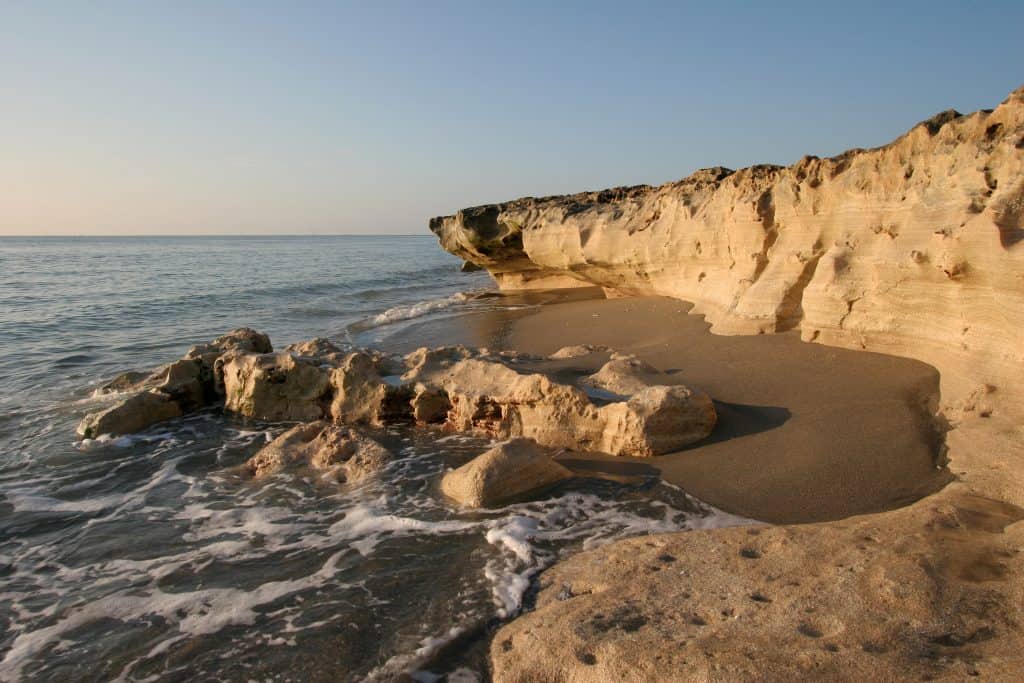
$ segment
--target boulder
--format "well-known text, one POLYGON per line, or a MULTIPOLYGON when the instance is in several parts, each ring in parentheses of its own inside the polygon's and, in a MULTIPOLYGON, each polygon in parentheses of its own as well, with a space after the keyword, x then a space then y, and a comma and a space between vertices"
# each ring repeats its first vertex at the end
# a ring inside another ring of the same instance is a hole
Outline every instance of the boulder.
POLYGON ((334 391, 329 411, 331 417, 338 422, 380 424, 390 421, 410 419, 412 410, 409 402, 412 396, 411 390, 400 382, 388 383, 381 375, 381 371, 387 372, 390 368, 385 356, 369 352, 358 351, 348 354, 330 373, 330 383, 334 391))
POLYGON ((601 436, 601 443, 597 449, 614 454, 645 457, 673 452, 710 436, 718 419, 712 400, 705 394, 682 385, 647 387, 623 403, 612 403, 600 409, 607 421, 601 436))
POLYGON ((218 337, 211 342, 194 346, 189 349, 184 358, 199 361, 212 379, 212 386, 215 394, 223 395, 224 391, 221 368, 221 357, 229 352, 266 353, 271 353, 273 349, 268 336, 252 329, 243 327, 235 329, 224 335, 218 337))
POLYGON ((298 420, 305 421, 319 419, 324 415, 330 387, 329 373, 314 360, 282 352, 262 354, 231 351, 217 361, 222 367, 225 395, 225 410, 246 416, 269 420, 298 420))
POLYGON ((556 360, 560 360, 584 357, 599 352, 607 350, 606 347, 587 344, 573 345, 563 347, 548 356, 549 359, 556 360))
POLYGON ((344 351, 329 340, 321 337, 318 337, 307 341, 295 343, 285 347, 284 351, 301 356, 313 358, 326 362, 331 363, 340 361, 344 356, 344 351))
POLYGON ((667 384, 668 379, 665 374, 635 356, 614 354, 611 359, 606 363, 595 373, 581 380, 582 384, 622 396, 631 396, 645 389, 650 386, 667 384))
POLYGON ((166 366, 161 370, 153 374, 157 382, 157 389, 179 404, 183 411, 192 410, 206 405, 213 396, 213 379, 211 369, 199 360, 181 359, 166 366))
POLYGON ((441 483, 442 493, 467 507, 488 507, 495 506, 540 493, 563 481, 572 477, 571 472, 544 452, 532 438, 517 438, 500 444, 480 455, 464 465, 445 474, 441 483))
POLYGON ((247 461, 245 468, 255 477, 266 476, 294 466, 304 466, 318 470, 333 471, 340 481, 354 482, 363 479, 384 467, 393 457, 391 453, 376 441, 350 428, 323 421, 315 421, 293 427, 276 438, 247 461))
POLYGON ((152 390, 137 393, 122 400, 113 406, 102 411, 88 415, 78 424, 77 434, 86 438, 95 438, 104 434, 115 436, 138 432, 154 424, 183 415, 180 406, 166 394, 158 391, 152 390))

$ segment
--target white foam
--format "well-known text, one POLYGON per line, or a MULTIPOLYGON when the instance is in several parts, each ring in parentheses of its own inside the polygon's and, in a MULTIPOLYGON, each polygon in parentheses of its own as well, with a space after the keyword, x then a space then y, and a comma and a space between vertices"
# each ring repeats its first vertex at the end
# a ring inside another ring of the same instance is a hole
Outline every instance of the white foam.
POLYGON ((257 615, 255 608, 271 603, 299 591, 322 585, 335 574, 337 562, 344 551, 339 551, 330 556, 317 572, 301 578, 265 583, 250 591, 233 588, 217 588, 178 593, 166 593, 158 590, 136 595, 119 593, 88 602, 73 610, 53 625, 18 634, 1 663, 2 668, 16 679, 20 678, 21 670, 31 657, 49 645, 60 642, 64 634, 101 619, 115 619, 126 623, 136 620, 160 617, 171 624, 176 624, 180 634, 193 637, 215 633, 228 625, 252 624, 257 615))
POLYGON ((364 329, 368 329, 419 317, 463 303, 470 299, 465 293, 457 293, 444 298, 425 301, 410 305, 394 307, 389 309, 382 313, 375 316, 363 324, 364 329))

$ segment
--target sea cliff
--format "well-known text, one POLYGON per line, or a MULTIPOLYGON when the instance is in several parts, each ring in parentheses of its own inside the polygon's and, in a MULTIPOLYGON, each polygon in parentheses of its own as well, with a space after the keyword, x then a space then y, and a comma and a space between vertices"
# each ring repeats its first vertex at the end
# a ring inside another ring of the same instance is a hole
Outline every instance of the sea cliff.
POLYGON ((1002 681, 1021 671, 1022 574, 1017 556, 1024 544, 1024 382, 1024 91, 1021 87, 993 110, 939 113, 883 147, 851 150, 833 158, 805 157, 793 165, 703 169, 678 182, 541 198, 528 198, 466 209, 429 222, 444 249, 490 272, 503 290, 598 285, 610 295, 664 295, 691 302, 719 334, 763 334, 797 330, 804 341, 910 357, 934 365, 941 373, 941 402, 930 407, 947 431, 948 465, 958 481, 908 508, 839 522, 755 531, 721 530, 630 541, 575 556, 547 573, 535 608, 498 632, 491 650, 496 681, 776 679, 811 674, 845 680, 961 677, 981 673, 1002 681))

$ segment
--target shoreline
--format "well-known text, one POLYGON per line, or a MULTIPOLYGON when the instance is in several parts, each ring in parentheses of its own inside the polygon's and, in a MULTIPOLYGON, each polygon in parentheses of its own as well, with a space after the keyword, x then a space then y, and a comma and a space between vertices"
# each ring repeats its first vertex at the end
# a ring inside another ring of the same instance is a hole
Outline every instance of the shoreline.
MULTIPOLYGON (((604 299, 571 290, 532 294, 541 305, 529 309, 483 311, 414 324, 383 344, 384 348, 405 350, 414 346, 458 343, 547 355, 564 346, 589 343, 636 355, 669 374, 672 382, 705 390, 715 402, 720 421, 709 438, 677 453, 645 458, 616 457, 589 453, 568 453, 559 459, 579 474, 594 472, 616 475, 659 474, 665 481, 728 513, 775 524, 821 522, 902 507, 941 489, 953 476, 940 466, 944 435, 931 415, 938 403, 939 373, 929 365, 909 359, 803 343, 795 334, 726 337, 712 334, 702 317, 690 314, 690 304, 662 297, 604 299)), ((594 372, 599 364, 584 358, 561 363, 567 377, 594 372)))
MULTIPOLYGON (((745 336, 713 335, 685 302, 673 299, 588 299, 575 292, 572 300, 524 310, 472 314, 461 320, 427 321, 403 330, 404 343, 487 345, 543 353, 580 341, 619 347, 708 390, 714 399, 739 403, 738 388, 723 380, 743 376, 762 407, 782 404, 791 414, 782 424, 716 441, 716 435, 680 454, 634 459, 587 456, 567 464, 604 472, 625 466, 659 467, 666 480, 726 512, 782 524, 687 531, 631 538, 564 558, 538 576, 534 597, 527 609, 498 628, 490 638, 490 669, 495 682, 594 680, 792 680, 809 677, 839 681, 962 680, 979 676, 991 681, 1017 680, 1021 667, 1024 571, 1018 558, 1024 547, 1024 510, 1013 503, 1000 472, 1014 473, 1020 429, 998 394, 981 408, 939 394, 946 381, 933 366, 911 359, 804 342, 794 333, 745 336), (747 443, 769 451, 774 440, 783 445, 799 433, 807 439, 799 445, 840 444, 827 450, 789 448, 762 467, 741 467, 747 443), (680 343, 698 361, 723 353, 732 373, 711 362, 671 365, 681 357, 680 343), (828 393, 850 381, 853 391, 828 393)), ((757 414, 725 412, 722 430, 756 422, 757 414)))

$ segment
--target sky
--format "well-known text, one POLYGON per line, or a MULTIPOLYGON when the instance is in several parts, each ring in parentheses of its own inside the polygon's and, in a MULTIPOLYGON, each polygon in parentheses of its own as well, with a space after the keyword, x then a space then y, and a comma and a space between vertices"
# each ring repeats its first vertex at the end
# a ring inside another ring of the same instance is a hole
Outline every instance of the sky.
POLYGON ((939 110, 993 108, 1024 81, 1024 2, 826 2, 390 2, 39 2, 0 2, 0 235, 163 234, 424 234, 429 217, 507 199, 676 180, 701 167, 794 162, 805 154, 830 156, 849 148, 882 145, 939 110))

